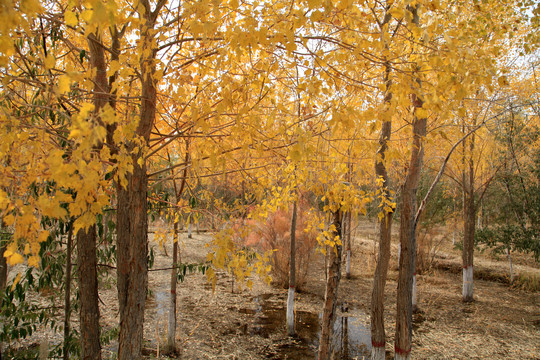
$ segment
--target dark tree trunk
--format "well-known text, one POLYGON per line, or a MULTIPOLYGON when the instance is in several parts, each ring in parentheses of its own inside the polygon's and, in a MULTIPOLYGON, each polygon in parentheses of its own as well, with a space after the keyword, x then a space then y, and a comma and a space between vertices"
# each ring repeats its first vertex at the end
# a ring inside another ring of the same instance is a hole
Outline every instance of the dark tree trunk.
MULTIPOLYGON (((101 359, 99 315, 97 271, 96 236, 96 229, 94 225, 86 229, 81 229, 76 233, 77 241, 77 245, 80 303, 81 352, 82 359, 101 359)), ((101 120, 99 117, 101 109, 109 102, 109 88, 106 76, 106 63, 104 51, 99 34, 91 32, 88 36, 89 51, 91 67, 95 71, 93 95, 94 109, 94 115, 101 124, 101 120)), ((96 149, 101 148, 102 144, 97 144, 96 149)))
MULTIPOLYGON (((181 262, 179 258, 179 248, 178 244, 179 230, 178 228, 179 224, 175 215, 174 224, 173 255, 170 283, 170 298, 168 322, 168 345, 169 351, 176 351, 176 343, 175 339, 177 326, 177 315, 176 311, 177 303, 177 268, 181 262)), ((183 176, 181 182, 180 189, 177 189, 176 181, 173 175, 173 186, 175 193, 176 203, 179 203, 184 190, 187 176, 187 165, 183 172, 183 176)), ((186 148, 185 163, 189 162, 189 141, 186 141, 186 148)), ((169 162, 171 160, 169 153, 168 155, 169 162)))
POLYGON ((287 334, 291 336, 295 335, 295 319, 294 308, 296 267, 295 263, 296 259, 296 236, 297 208, 297 201, 294 201, 293 205, 290 235, 290 252, 289 275, 289 286, 287 304, 286 314, 287 328, 287 334))
MULTIPOLYGON (((333 333, 336 311, 337 299, 339 283, 341 278, 341 258, 342 246, 337 244, 334 247, 329 249, 329 256, 330 264, 328 272, 324 303, 320 340, 318 355, 318 360, 329 360, 332 351, 331 346, 331 341, 333 333)), ((338 210, 333 213, 333 223, 335 230, 331 237, 341 236, 342 215, 340 210, 338 210)))
POLYGON ((3 227, 0 226, 0 294, 3 293, 4 290, 6 286, 8 269, 7 260, 3 255, 6 250, 6 246, 7 240, 4 235, 1 231, 4 231, 3 227))
MULTIPOLYGON (((371 304, 371 324, 372 360, 385 360, 385 348, 386 338, 384 324, 384 293, 386 282, 390 257, 391 243, 391 230, 393 215, 393 209, 390 211, 384 211, 386 205, 383 205, 380 210, 385 212, 379 219, 379 251, 376 269, 375 270, 371 304)), ((385 159, 389 141, 391 136, 391 114, 385 114, 389 117, 383 123, 379 140, 379 146, 375 168, 376 176, 382 180, 380 192, 384 199, 390 200, 389 185, 389 178, 386 167, 385 159)), ((387 91, 385 95, 385 106, 389 106, 392 96, 390 89, 391 84, 390 75, 390 67, 389 63, 385 63, 385 71, 384 78, 387 91)))
POLYGON ((349 279, 351 278, 351 261, 352 251, 351 247, 352 225, 352 211, 349 211, 347 215, 346 222, 347 222, 346 241, 346 278, 349 279))
MULTIPOLYGON (((0 219, 0 304, 7 282, 7 276, 8 270, 7 259, 3 255, 6 250, 7 239, 7 235, 3 234, 4 229, 4 225, 2 219, 0 219)), ((1 351, 2 347, 0 341, 0 360, 2 359, 2 353, 1 351)))
POLYGON ((65 292, 64 317, 64 345, 63 356, 64 360, 69 360, 70 323, 71 307, 70 299, 71 293, 71 287, 72 257, 72 239, 73 231, 72 224, 70 221, 67 240, 66 261, 66 269, 65 292))
POLYGON ((77 244, 80 305, 81 350, 81 358, 87 360, 101 360, 99 314, 98 294, 97 271, 96 248, 96 228, 94 224, 87 229, 80 229, 77 233, 77 244))
POLYGON ((176 342, 175 342, 177 323, 177 315, 176 311, 177 301, 177 277, 178 257, 178 222, 175 222, 174 225, 173 251, 172 267, 170 279, 170 301, 169 305, 168 326, 168 334, 167 343, 168 351, 172 352, 176 350, 176 342))
POLYGON ((468 302, 473 301, 473 270, 474 248, 474 239, 476 227, 476 214, 474 180, 474 162, 473 158, 474 142, 475 137, 472 134, 469 145, 469 154, 468 169, 464 169, 463 176, 463 206, 464 228, 464 235, 462 256, 463 274, 463 284, 462 289, 463 301, 468 302))
MULTIPOLYGON (((0 304, 2 299, 7 282, 7 278, 8 270, 7 259, 3 255, 6 250, 7 240, 8 240, 7 235, 3 233, 4 229, 4 224, 2 219, 0 219, 0 304)), ((0 341, 0 360, 2 359, 2 345, 0 341)))
MULTIPOLYGON (((398 277, 396 326, 395 341, 395 360, 401 360, 409 359, 412 346, 412 306, 413 280, 415 269, 416 241, 416 193, 423 161, 424 149, 424 140, 426 133, 427 117, 416 117, 416 110, 422 108, 424 102, 416 92, 411 95, 414 110, 413 129, 413 140, 411 148, 411 155, 407 175, 402 189, 401 206, 400 233, 401 255, 399 261, 399 273, 398 277)), ((409 8, 415 25, 419 26, 418 5, 409 8)), ((417 83, 420 88, 422 83, 417 78, 417 83)))
MULTIPOLYGON (((146 169, 146 164, 144 152, 140 151, 132 155, 133 165, 133 173, 127 175, 127 187, 118 189, 117 234, 117 267, 120 319, 120 326, 118 360, 141 360, 142 354, 144 313, 147 290, 148 274, 147 262, 148 248, 147 200, 148 180, 146 169)), ((140 63, 141 69, 141 98, 140 117, 136 133, 148 145, 151 130, 155 121, 157 89, 154 77, 156 70, 155 62, 156 50, 154 26, 159 12, 166 2, 160 0, 152 12, 149 0, 141 0, 144 11, 139 14, 142 21, 140 32, 142 42, 146 48, 141 57, 140 63)), ((128 148, 133 149, 135 145, 131 143, 128 148)))
POLYGON ((147 288, 147 203, 146 199, 148 182, 146 172, 146 165, 139 166, 135 157, 133 174, 127 175, 128 184, 126 188, 118 188, 117 235, 117 268, 120 320, 119 350, 118 355, 119 360, 140 359, 142 349, 144 313, 147 288))

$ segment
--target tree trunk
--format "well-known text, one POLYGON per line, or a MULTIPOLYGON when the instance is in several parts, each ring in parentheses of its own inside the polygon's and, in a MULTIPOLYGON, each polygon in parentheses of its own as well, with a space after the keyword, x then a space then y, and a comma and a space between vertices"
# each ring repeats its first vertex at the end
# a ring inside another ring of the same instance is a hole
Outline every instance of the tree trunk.
POLYGON ((417 296, 417 277, 416 270, 413 270, 412 287, 412 300, 411 298, 412 304, 412 309, 413 313, 416 313, 418 311, 417 296))
POLYGON ((7 282, 8 267, 7 263, 7 259, 3 256, 6 249, 7 240, 1 232, 3 229, 3 227, 0 227, 0 294, 2 294, 6 286, 7 282))
MULTIPOLYGON (((394 208, 392 211, 384 212, 382 217, 379 220, 379 253, 373 279, 373 290, 371 294, 371 358, 374 360, 384 360, 386 355, 386 334, 384 328, 384 292, 390 259, 390 254, 392 234, 392 221, 394 214, 394 208)), ((382 180, 381 187, 381 194, 384 199, 390 200, 389 183, 390 181, 386 167, 386 153, 388 149, 388 143, 392 134, 392 115, 389 108, 392 98, 390 73, 391 69, 390 64, 387 60, 384 65, 384 82, 386 86, 386 91, 384 95, 385 114, 379 138, 379 147, 375 164, 375 175, 382 180)), ((385 14, 384 23, 388 23, 391 20, 389 14, 385 14)), ((382 33, 384 27, 381 27, 381 38, 383 38, 382 33)), ((384 206, 380 209, 385 210, 384 206)))
MULTIPOLYGON (((418 93, 413 93, 411 97, 414 109, 413 130, 413 140, 411 148, 411 155, 407 175, 402 190, 400 233, 401 255, 399 261, 399 269, 397 295, 397 303, 395 343, 395 360, 402 360, 409 359, 412 346, 412 300, 413 278, 415 270, 416 240, 416 194, 423 162, 424 148, 424 139, 426 134, 427 118, 416 116, 416 110, 423 108, 423 101, 418 93)), ((409 8, 415 25, 419 27, 418 4, 409 8)), ((417 79, 418 88, 421 88, 421 81, 417 79)))
MULTIPOLYGON (((143 152, 140 150, 132 155, 133 165, 133 173, 126 176, 127 184, 125 188, 118 189, 117 238, 118 246, 117 265, 120 319, 120 332, 119 337, 118 360, 137 360, 142 358, 143 326, 148 277, 147 259, 148 249, 147 199, 148 181, 146 169, 146 163, 143 152)), ((142 0, 141 4, 145 10, 139 14, 142 21, 140 32, 141 40, 146 49, 143 53, 140 60, 141 72, 141 97, 140 118, 135 134, 141 137, 147 146, 151 131, 155 121, 157 91, 154 76, 156 72, 155 59, 156 53, 155 48, 154 27, 158 13, 165 2, 159 2, 153 12, 148 0, 142 0)), ((135 144, 130 144, 129 148, 133 149, 135 144)))
POLYGON ((463 301, 468 302, 473 301, 473 261, 474 243, 475 225, 476 223, 474 213, 474 195, 465 188, 464 195, 464 234, 462 258, 463 264, 463 301))
MULTIPOLYGON (((7 282, 8 266, 6 257, 4 257, 4 253, 6 250, 6 245, 8 240, 7 235, 3 233, 4 229, 3 219, 0 219, 0 302, 1 302, 7 282)), ((2 359, 2 345, 0 341, 0 360, 2 359)))
POLYGON ((463 178, 463 205, 464 227, 464 233, 462 259, 463 269, 463 289, 462 293, 464 302, 469 302, 473 301, 473 277, 474 239, 476 227, 476 214, 474 192, 474 162, 473 158, 474 142, 475 137, 472 134, 469 145, 470 156, 469 159, 468 169, 464 169, 463 178))
POLYGON ((287 320, 287 334, 291 336, 295 335, 295 317, 294 308, 295 286, 296 264, 295 266, 296 254, 296 244, 295 237, 296 233, 297 211, 297 201, 294 201, 293 205, 292 214, 290 236, 290 253, 289 276, 289 286, 287 302, 286 318, 287 320))
POLYGON ((168 351, 173 352, 176 348, 176 344, 175 339, 176 335, 177 315, 176 311, 177 301, 177 277, 178 257, 178 222, 175 222, 174 225, 173 251, 172 267, 170 281, 170 300, 169 304, 168 325, 168 336, 167 341, 168 351))
MULTIPOLYGON (((86 359, 101 359, 99 314, 98 293, 96 241, 97 243, 96 227, 93 225, 86 229, 81 229, 76 233, 77 241, 78 270, 79 276, 80 310, 81 345, 81 358, 86 359)), ((98 30, 96 32, 89 34, 87 39, 89 48, 91 67, 95 71, 93 95, 94 115, 101 124, 100 111, 109 101, 110 97, 106 71, 106 63, 104 51, 98 30)), ((102 148, 102 144, 97 144, 96 149, 102 148)))
POLYGON ((352 212, 349 212, 348 215, 347 219, 347 223, 346 244, 346 278, 350 280, 351 274, 351 247, 352 225, 352 212))
MULTIPOLYGON (((173 258, 172 264, 170 284, 170 298, 168 322, 168 343, 169 351, 176 351, 176 343, 175 339, 177 326, 177 291, 176 293, 177 285, 177 270, 178 266, 181 262, 181 259, 179 255, 179 248, 178 244, 179 240, 179 223, 175 215, 174 220, 173 258)), ((187 165, 183 171, 183 176, 181 182, 180 189, 177 189, 177 185, 173 175, 173 186, 175 193, 176 204, 179 203, 184 190, 187 176, 187 165)), ((189 159, 189 141, 186 141, 186 146, 185 163, 188 163, 189 159)), ((171 157, 167 151, 167 155, 170 163, 171 157)))
POLYGON ((146 197, 147 185, 146 165, 139 166, 135 157, 133 174, 127 174, 128 185, 126 189, 118 188, 117 235, 117 268, 120 320, 119 350, 118 355, 119 360, 140 359, 141 355, 143 335, 143 325, 145 304, 147 289, 147 205, 146 197))
POLYGON ((393 213, 386 213, 380 222, 379 245, 379 251, 377 265, 375 271, 371 302, 371 326, 372 360, 385 360, 385 348, 386 338, 384 326, 384 293, 387 277, 388 268, 390 256, 391 238, 391 229, 393 213))
POLYGON ((99 313, 97 273, 96 244, 96 227, 93 225, 86 229, 80 229, 77 233, 77 245, 79 282, 80 310, 81 346, 81 358, 86 360, 97 360, 101 359, 99 313))
POLYGON ((71 260, 72 256, 72 236, 73 230, 71 221, 70 221, 67 240, 66 261, 66 269, 65 292, 64 317, 64 339, 63 360, 69 360, 69 353, 70 331, 70 324, 71 306, 70 302, 71 290, 71 280, 72 264, 71 260))
POLYGON ((507 248, 506 251, 509 263, 509 267, 510 283, 512 284, 514 279, 513 270, 512 260, 511 256, 511 252, 510 248, 507 248))
MULTIPOLYGON (((318 356, 318 360, 329 360, 332 352, 331 345, 331 340, 333 333, 337 301, 338 289, 341 276, 341 256, 342 246, 337 244, 334 247, 329 249, 329 255, 330 265, 328 271, 328 275, 326 287, 323 312, 322 317, 322 323, 318 356)), ((336 231, 332 235, 333 239, 341 234, 342 215, 340 210, 338 210, 333 213, 333 222, 336 231)))
POLYGON ((191 217, 189 217, 188 221, 187 234, 187 238, 190 239, 192 238, 192 226, 191 217))
MULTIPOLYGON (((384 326, 384 292, 386 283, 391 250, 391 230, 393 215, 393 208, 392 211, 383 213, 383 216, 379 220, 379 251, 377 263, 375 271, 371 302, 371 322, 372 360, 385 360, 385 348, 386 338, 384 326)), ((385 159, 389 141, 391 136, 391 114, 385 114, 388 118, 383 123, 379 140, 379 146, 375 168, 376 176, 382 179, 381 188, 381 194, 385 199, 389 199, 389 178, 386 167, 385 159)), ((390 64, 386 61, 385 66, 384 78, 387 91, 385 94, 385 105, 388 107, 392 98, 390 74, 391 69, 390 64)))

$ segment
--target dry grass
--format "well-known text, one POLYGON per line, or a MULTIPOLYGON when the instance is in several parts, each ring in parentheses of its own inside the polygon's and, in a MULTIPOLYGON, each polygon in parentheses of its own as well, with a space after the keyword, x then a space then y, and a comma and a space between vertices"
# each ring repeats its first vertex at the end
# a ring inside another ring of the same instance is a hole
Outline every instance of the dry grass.
MULTIPOLYGON (((461 278, 460 255, 449 242, 441 248, 436 259, 439 264, 418 277, 418 290, 421 313, 414 315, 413 339, 414 343, 412 355, 414 359, 530 359, 540 359, 540 293, 530 289, 538 289, 539 269, 531 265, 527 257, 514 256, 518 277, 513 286, 501 281, 507 271, 505 259, 495 259, 486 254, 476 253, 475 303, 461 302, 461 278)), ((181 349, 179 358, 187 360, 203 359, 254 360, 275 356, 278 346, 296 346, 279 328, 267 338, 251 334, 249 330, 253 323, 253 316, 240 310, 255 307, 257 295, 270 294, 273 302, 285 304, 286 291, 269 286, 255 278, 253 291, 244 290, 231 292, 231 278, 225 273, 219 271, 215 293, 201 274, 189 274, 178 288, 178 304, 179 324, 177 339, 181 349)), ((356 227, 352 244, 353 256, 351 280, 343 277, 340 286, 340 301, 346 301, 361 323, 369 327, 370 298, 375 264, 374 241, 376 232, 372 223, 363 223, 356 227)), ((156 358, 158 340, 163 341, 166 331, 165 316, 156 305, 157 292, 167 292, 170 276, 168 271, 152 271, 149 278, 149 286, 154 294, 146 309, 144 331, 147 358, 156 358)), ((325 288, 324 257, 319 253, 312 253, 305 291, 297 294, 296 311, 321 312, 325 288)), ((395 325, 397 237, 397 226, 394 226, 391 265, 386 289, 385 316, 388 350, 393 349, 395 325)), ((100 308, 102 329, 107 330, 118 326, 118 312, 115 286, 101 289, 100 297, 104 302, 100 308)), ((195 262, 204 260, 206 250, 204 246, 212 237, 208 234, 194 234, 190 240, 183 234, 181 244, 183 262, 195 262)), ((155 268, 171 267, 171 243, 166 252, 157 250, 155 268)), ((104 350, 104 359, 110 358, 114 345, 104 350)))

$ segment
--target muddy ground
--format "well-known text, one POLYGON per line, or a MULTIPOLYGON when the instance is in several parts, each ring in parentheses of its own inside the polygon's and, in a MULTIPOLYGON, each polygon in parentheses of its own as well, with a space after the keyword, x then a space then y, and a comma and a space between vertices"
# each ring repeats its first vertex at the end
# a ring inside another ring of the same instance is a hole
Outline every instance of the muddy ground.
MULTIPOLYGON (((318 342, 320 317, 325 288, 324 256, 319 253, 311 258, 307 286, 296 297, 297 336, 292 338, 285 334, 285 307, 287 291, 267 284, 255 277, 252 290, 233 285, 230 275, 224 272, 218 272, 215 292, 201 273, 188 274, 178 288, 178 301, 179 327, 176 335, 180 353, 165 355, 163 351, 167 329, 167 318, 170 272, 157 270, 171 267, 171 243, 160 250, 152 235, 150 242, 156 256, 153 268, 149 275, 149 295, 145 317, 145 356, 149 359, 163 359, 174 358, 190 360, 219 359, 243 360, 258 359, 315 359, 318 342)), ((433 266, 418 277, 418 288, 420 312, 414 315, 412 358, 417 359, 540 359, 540 293, 505 283, 508 266, 505 258, 495 259, 486 252, 476 254, 475 279, 475 303, 462 303, 461 295, 460 251, 453 248, 451 237, 439 234, 433 266)), ((355 228, 352 243, 352 278, 347 280, 343 275, 339 290, 339 302, 349 309, 340 308, 334 329, 333 345, 336 359, 367 359, 370 351, 369 318, 369 307, 375 262, 374 251, 375 227, 366 221, 355 228)), ((111 335, 110 343, 104 344, 103 359, 114 359, 117 346, 114 333, 118 328, 118 309, 113 269, 111 277, 100 286, 102 332, 111 335)), ((397 235, 393 241, 386 302, 387 357, 392 358, 395 323, 397 235)), ((204 262, 211 235, 206 233, 194 234, 191 240, 183 232, 181 243, 181 259, 183 263, 204 262)), ((540 270, 531 257, 514 255, 514 272, 523 277, 525 273, 539 284, 540 270)), ((44 338, 51 344, 62 340, 60 331, 56 334, 37 334, 20 345, 42 343, 44 338)), ((73 327, 77 327, 77 316, 73 315, 73 327)))
MULTIPOLYGON (((285 335, 285 314, 286 290, 269 286, 257 278, 252 290, 233 288, 231 277, 220 271, 215 292, 200 273, 188 275, 178 289, 179 330, 177 336, 181 351, 176 357, 186 359, 314 359, 316 353, 319 331, 319 320, 325 288, 324 257, 319 254, 312 259, 306 289, 297 295, 296 306, 298 337, 290 338, 285 335)), ((540 359, 540 294, 497 281, 475 279, 475 303, 461 302, 461 273, 450 271, 448 264, 460 264, 459 251, 453 249, 450 239, 443 239, 449 243, 440 245, 435 258, 435 267, 418 277, 418 288, 420 312, 414 316, 414 346, 412 354, 414 359, 540 359)), ((337 359, 367 359, 370 349, 369 322, 369 306, 374 266, 374 227, 368 223, 358 228, 353 239, 352 279, 342 278, 339 290, 340 303, 345 303, 349 311, 338 313, 333 342, 337 359)), ((151 271, 149 283, 152 293, 147 309, 145 326, 146 352, 149 358, 157 357, 158 337, 163 344, 165 337, 169 275, 168 271, 151 271)), ((388 358, 392 357, 395 318, 397 242, 394 238, 391 268, 387 285, 386 320, 388 358)), ((184 233, 182 245, 182 261, 188 263, 205 261, 205 246, 211 237, 206 234, 194 234, 192 239, 187 239, 184 233)), ((504 278, 507 265, 504 258, 498 260, 480 252, 477 256, 478 269, 485 273, 495 274, 494 279, 504 278)), ((540 277, 540 272, 530 258, 515 256, 515 272, 540 277)), ((170 267, 172 245, 165 251, 159 249, 154 268, 170 267)), ((112 305, 104 315, 108 326, 114 326, 116 308, 112 305)))

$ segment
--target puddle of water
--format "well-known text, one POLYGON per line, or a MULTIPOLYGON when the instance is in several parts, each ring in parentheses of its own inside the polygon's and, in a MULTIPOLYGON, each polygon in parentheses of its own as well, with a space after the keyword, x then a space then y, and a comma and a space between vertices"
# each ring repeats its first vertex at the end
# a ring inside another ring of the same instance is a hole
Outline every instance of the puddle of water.
MULTIPOLYGON (((370 331, 354 317, 344 316, 337 316, 334 326, 334 334, 332 340, 332 348, 335 354, 335 358, 346 360, 351 359, 361 359, 370 355, 371 347, 370 331)), ((293 344, 282 344, 275 347, 277 353, 274 358, 284 359, 311 360, 315 358, 319 344, 321 315, 304 311, 296 311, 296 328, 297 334, 293 339, 293 344)), ((255 322, 247 328, 247 334, 256 335, 267 338, 276 333, 285 334, 286 310, 284 306, 284 301, 272 301, 271 294, 265 294, 254 299, 255 309, 240 309, 238 312, 253 316, 255 322)))

